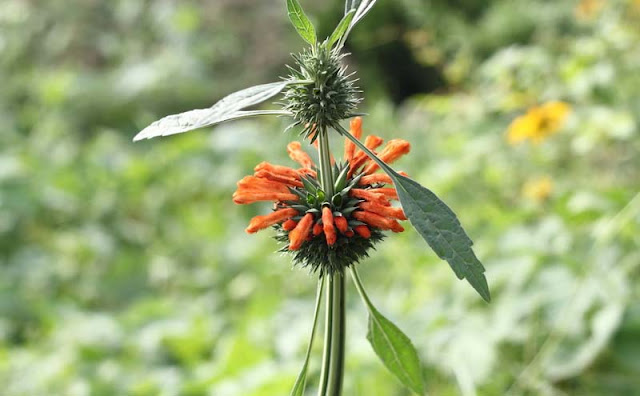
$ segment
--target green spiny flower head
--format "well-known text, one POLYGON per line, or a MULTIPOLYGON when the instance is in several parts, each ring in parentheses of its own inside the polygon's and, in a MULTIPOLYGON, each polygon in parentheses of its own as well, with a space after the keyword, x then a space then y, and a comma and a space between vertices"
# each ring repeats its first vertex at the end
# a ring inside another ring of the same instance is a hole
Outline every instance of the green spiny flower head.
POLYGON ((291 74, 289 80, 306 80, 310 83, 292 85, 285 91, 283 107, 287 111, 291 112, 295 121, 293 126, 302 125, 303 129, 302 133, 313 140, 315 140, 319 131, 337 123, 342 120, 354 117, 356 109, 361 100, 358 96, 359 91, 355 84, 357 80, 352 78, 354 74, 348 74, 342 61, 346 55, 330 49, 324 42, 293 56, 296 62, 296 67, 289 67, 291 74))

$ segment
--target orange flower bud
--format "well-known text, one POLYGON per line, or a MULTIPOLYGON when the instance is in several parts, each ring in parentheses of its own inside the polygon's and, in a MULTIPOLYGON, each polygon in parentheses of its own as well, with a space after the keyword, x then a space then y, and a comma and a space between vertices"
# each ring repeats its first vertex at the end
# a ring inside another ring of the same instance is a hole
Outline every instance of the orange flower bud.
MULTIPOLYGON (((356 139, 360 140, 362 135, 362 117, 357 117, 352 119, 350 123, 350 132, 356 139)), ((355 152, 356 147, 354 143, 348 139, 345 140, 344 160, 349 161, 352 159, 355 152)))
POLYGON ((349 226, 346 218, 342 216, 341 216, 334 218, 334 222, 339 231, 344 234, 348 231, 349 226))
POLYGON ((302 245, 302 244, 308 237, 312 227, 314 219, 313 214, 307 213, 293 230, 289 234, 289 238, 290 242, 289 246, 289 250, 298 250, 302 245))
POLYGON ((315 224, 314 224, 312 232, 314 236, 317 236, 323 233, 323 228, 322 224, 318 223, 317 223, 315 224))
POLYGON ((328 245, 334 245, 337 239, 337 237, 334 225, 334 218, 332 212, 330 208, 325 206, 322 211, 322 216, 323 228, 328 245))
POLYGON ((383 230, 391 230, 394 232, 401 232, 405 230, 396 220, 385 217, 378 214, 366 211, 357 211, 353 213, 353 217, 358 220, 368 224, 373 227, 379 228, 383 230))
POLYGON ((298 214, 297 210, 290 208, 275 211, 267 215, 259 216, 252 218, 249 225, 246 230, 247 233, 255 233, 260 230, 281 222, 294 216, 298 214))
POLYGON ((300 142, 291 142, 287 147, 287 151, 291 159, 297 162, 305 168, 312 168, 314 164, 310 156, 306 152, 302 150, 300 142))
POLYGON ((381 173, 377 174, 375 174, 363 176, 359 181, 359 185, 364 185, 381 184, 379 183, 388 184, 393 184, 392 180, 391 179, 388 175, 381 173))
POLYGON ((354 227, 354 231, 363 238, 368 239, 371 237, 371 232, 369 228, 367 226, 363 225, 359 225, 359 226, 354 227))
MULTIPOLYGON (((383 150, 378 156, 382 161, 389 164, 393 162, 397 159, 406 154, 410 152, 410 143, 405 140, 399 139, 395 139, 390 141, 389 141, 383 150)), ((364 174, 370 174, 376 171, 380 166, 374 162, 371 162, 363 171, 364 174)))
POLYGON ((283 229, 286 231, 290 231, 294 229, 298 223, 292 219, 289 219, 282 224, 283 229))
POLYGON ((358 205, 363 210, 378 214, 382 216, 399 219, 400 220, 407 220, 406 216, 402 209, 394 207, 387 206, 383 206, 377 203, 373 202, 363 202, 358 205))
POLYGON ((355 234, 352 230, 348 230, 345 234, 345 236, 347 236, 349 238, 353 237, 355 234))

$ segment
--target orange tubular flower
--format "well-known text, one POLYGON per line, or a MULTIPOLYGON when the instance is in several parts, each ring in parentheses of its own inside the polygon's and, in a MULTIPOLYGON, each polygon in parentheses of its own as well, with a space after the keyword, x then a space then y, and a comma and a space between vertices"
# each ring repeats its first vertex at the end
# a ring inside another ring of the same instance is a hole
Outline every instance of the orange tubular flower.
POLYGON ((375 227, 379 228, 383 230, 391 230, 394 232, 401 232, 405 230, 396 220, 388 218, 372 212, 364 211, 359 212, 354 212, 354 218, 375 227))
POLYGON ((388 206, 383 206, 375 202, 370 202, 366 201, 359 204, 359 206, 361 209, 387 217, 394 218, 400 220, 408 220, 404 212, 401 208, 397 208, 388 206))
MULTIPOLYGON (((320 170, 297 141, 286 146, 289 156, 303 167, 298 169, 263 162, 255 167, 255 173, 240 180, 233 198, 236 203, 245 204, 261 201, 273 201, 276 210, 268 215, 253 217, 246 232, 253 233, 273 225, 277 232, 276 239, 288 245, 287 250, 294 252, 294 261, 313 268, 331 271, 350 265, 367 255, 368 249, 383 238, 383 231, 402 232, 403 228, 397 220, 407 220, 402 208, 392 206, 391 201, 399 199, 389 175, 374 172, 378 170, 363 151, 357 150, 355 145, 347 140, 343 162, 336 162, 332 176, 335 190, 331 197, 322 188, 320 170)), ((379 158, 386 162, 392 162, 410 150, 409 144, 402 140, 391 140, 379 154, 379 158)), ((362 139, 362 120, 356 117, 351 123, 351 134, 358 139, 362 139)), ((366 137, 365 144, 369 149, 374 150, 383 144, 383 139, 371 135, 366 137)))
MULTIPOLYGON (((361 117, 355 117, 350 123, 350 133, 360 141, 362 134, 362 121, 361 117)), ((345 143, 344 158, 342 158, 346 161, 351 161, 354 155, 356 147, 354 143, 347 139, 345 139, 345 143)))
POLYGON ((359 182, 359 185, 364 185, 364 186, 368 185, 379 184, 393 184, 393 182, 389 176, 385 174, 373 174, 371 175, 367 175, 362 177, 359 182))
POLYGON ((252 219, 249 226, 246 230, 247 233, 255 233, 258 231, 271 226, 275 224, 280 223, 298 214, 297 210, 290 208, 286 208, 275 211, 269 215, 257 216, 252 219))
POLYGON ((309 234, 313 224, 314 218, 312 214, 308 212, 302 219, 298 224, 294 230, 289 233, 289 239, 290 241, 289 250, 298 250, 306 240, 309 234))
POLYGON ((335 231, 334 222, 332 211, 329 207, 325 206, 322 211, 322 216, 323 228, 326 238, 328 246, 334 245, 337 239, 337 236, 335 231))
POLYGON ((300 142, 292 142, 287 146, 287 150, 289 155, 291 159, 297 162, 305 168, 312 168, 313 162, 308 154, 302 150, 300 142))
MULTIPOLYGON (((378 155, 380 159, 386 163, 391 163, 405 154, 409 153, 410 149, 410 143, 405 140, 399 139, 395 139, 390 141, 389 141, 381 153, 378 155)), ((362 172, 367 175, 372 173, 379 169, 379 165, 375 162, 371 162, 362 172)))

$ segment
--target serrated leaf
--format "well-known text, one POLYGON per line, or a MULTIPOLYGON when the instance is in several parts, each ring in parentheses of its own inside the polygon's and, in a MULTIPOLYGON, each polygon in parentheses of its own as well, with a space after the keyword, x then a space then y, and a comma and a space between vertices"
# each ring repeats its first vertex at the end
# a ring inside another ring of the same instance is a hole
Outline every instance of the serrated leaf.
POLYGON ((331 48, 336 42, 340 41, 342 43, 341 39, 345 34, 357 10, 353 9, 347 13, 340 22, 337 26, 332 34, 328 40, 328 47, 331 48))
POLYGON ((367 338, 378 356, 390 372, 394 374, 403 384, 419 395, 423 395, 425 391, 420 362, 417 352, 410 339, 395 325, 372 307, 370 307, 368 330, 367 338))
POLYGON ((287 4, 288 16, 297 32, 305 41, 313 46, 317 41, 317 37, 315 29, 313 25, 307 17, 298 1, 299 0, 287 0, 287 4))
POLYGON ((357 139, 339 125, 335 125, 336 129, 340 131, 342 135, 351 140, 386 172, 394 182, 402 207, 410 222, 440 258, 447 261, 459 279, 466 279, 485 301, 490 302, 490 293, 486 278, 484 274, 485 269, 472 250, 473 243, 462 227, 454 212, 432 192, 411 179, 397 173, 388 165, 381 160, 357 139))
POLYGON ((236 92, 227 96, 208 109, 198 109, 165 117, 151 124, 135 136, 134 141, 153 138, 159 136, 166 136, 185 132, 231 120, 260 115, 290 115, 284 111, 239 111, 247 107, 261 103, 280 93, 286 86, 298 82, 284 81, 274 83, 259 85, 236 92))

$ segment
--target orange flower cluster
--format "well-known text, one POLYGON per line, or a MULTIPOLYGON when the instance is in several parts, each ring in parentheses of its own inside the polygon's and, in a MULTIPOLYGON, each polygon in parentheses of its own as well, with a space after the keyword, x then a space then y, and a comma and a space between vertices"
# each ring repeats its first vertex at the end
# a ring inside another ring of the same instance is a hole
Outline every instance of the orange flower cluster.
MULTIPOLYGON (((344 166, 350 168, 346 171, 348 176, 343 193, 345 203, 338 204, 329 197, 325 197, 323 202, 310 201, 305 198, 317 192, 307 190, 308 183, 318 183, 317 168, 309 155, 303 151, 299 142, 292 142, 286 147, 290 158, 300 164, 302 168, 296 169, 264 162, 256 166, 254 175, 245 177, 237 183, 238 188, 233 197, 235 204, 247 204, 260 201, 275 201, 273 212, 267 215, 255 216, 245 231, 253 233, 271 226, 280 225, 281 229, 288 234, 289 250, 294 251, 300 249, 304 243, 315 238, 323 238, 327 246, 333 246, 341 239, 359 238, 368 239, 372 236, 372 230, 400 232, 404 230, 398 221, 407 219, 401 208, 392 206, 391 201, 399 199, 395 188, 383 186, 392 184, 392 180, 385 174, 375 174, 380 167, 346 138, 344 150, 344 166)), ((377 156, 387 163, 391 163, 410 151, 410 145, 406 140, 395 139, 388 142, 377 156)), ((358 116, 350 123, 350 133, 360 140, 362 136, 362 119, 358 116)), ((372 135, 365 138, 365 145, 373 151, 383 145, 383 139, 372 135)))

